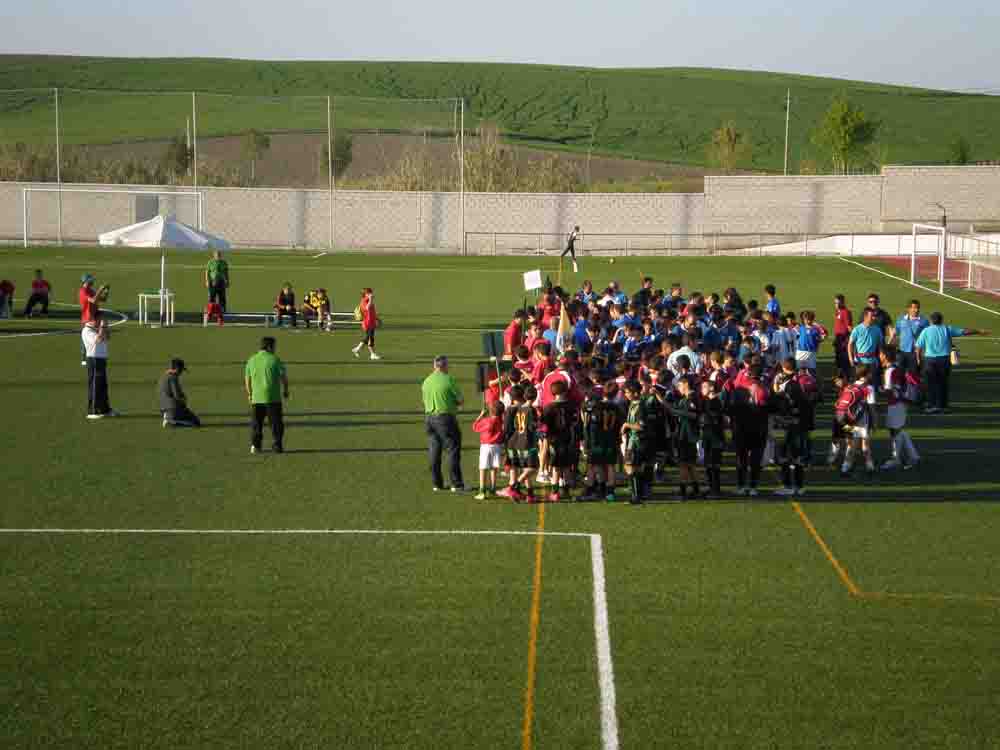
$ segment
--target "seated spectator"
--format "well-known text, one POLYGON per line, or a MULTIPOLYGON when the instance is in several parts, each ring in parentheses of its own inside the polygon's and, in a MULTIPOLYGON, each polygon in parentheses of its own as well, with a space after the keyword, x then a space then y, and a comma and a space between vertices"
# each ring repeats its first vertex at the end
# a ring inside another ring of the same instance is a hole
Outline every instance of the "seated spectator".
POLYGON ((0 318, 10 318, 13 314, 13 310, 15 286, 14 283, 7 279, 0 280, 0 318))
POLYGON ((282 286, 281 290, 278 295, 273 309, 276 314, 276 325, 280 326, 282 322, 283 317, 287 316, 291 318, 293 328, 297 326, 297 317, 298 313, 296 308, 294 292, 290 283, 286 281, 282 286))
POLYGON ((35 273, 35 277, 32 282, 32 292, 26 304, 23 314, 24 317, 31 317, 35 306, 40 305, 42 314, 48 317, 49 309, 49 301, 51 293, 51 286, 48 281, 44 279, 42 269, 36 269, 35 273))

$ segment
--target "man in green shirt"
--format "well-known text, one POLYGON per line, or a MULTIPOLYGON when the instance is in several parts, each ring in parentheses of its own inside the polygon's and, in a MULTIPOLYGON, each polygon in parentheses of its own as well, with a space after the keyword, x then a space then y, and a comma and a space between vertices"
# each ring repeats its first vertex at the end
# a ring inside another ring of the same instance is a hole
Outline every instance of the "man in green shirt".
POLYGON ((209 292, 209 303, 218 303, 222 310, 226 312, 227 302, 227 290, 230 285, 228 263, 222 257, 221 251, 215 251, 211 260, 208 262, 204 276, 205 285, 209 292))
POLYGON ((429 454, 434 492, 444 489, 442 469, 442 449, 448 451, 452 492, 460 492, 465 489, 461 468, 461 436, 456 415, 464 400, 462 393, 455 379, 448 372, 448 360, 446 356, 437 356, 434 361, 434 371, 423 381, 422 388, 425 416, 425 427, 429 442, 429 454))
POLYGON ((244 376, 245 389, 251 408, 251 439, 250 454, 261 452, 263 425, 265 417, 270 421, 274 452, 279 453, 283 452, 283 438, 284 430, 282 397, 287 400, 289 396, 289 386, 285 368, 280 359, 275 356, 276 340, 272 337, 265 337, 261 339, 260 351, 247 360, 244 376))

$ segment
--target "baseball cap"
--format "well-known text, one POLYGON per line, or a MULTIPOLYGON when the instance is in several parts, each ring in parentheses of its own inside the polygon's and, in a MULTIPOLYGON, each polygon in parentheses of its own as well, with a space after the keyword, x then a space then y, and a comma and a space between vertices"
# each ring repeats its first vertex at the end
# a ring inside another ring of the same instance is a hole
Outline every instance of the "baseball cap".
POLYGON ((84 284, 95 281, 95 277, 91 274, 87 273, 81 277, 81 283, 84 284))
POLYGON ((170 369, 177 370, 178 372, 187 370, 184 360, 179 358, 173 358, 170 362, 170 369))

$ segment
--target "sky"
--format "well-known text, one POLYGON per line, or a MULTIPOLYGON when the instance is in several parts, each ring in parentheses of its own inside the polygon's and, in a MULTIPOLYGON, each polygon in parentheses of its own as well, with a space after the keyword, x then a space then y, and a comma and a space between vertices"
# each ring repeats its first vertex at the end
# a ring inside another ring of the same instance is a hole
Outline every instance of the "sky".
POLYGON ((177 0, 145 3, 102 0, 36 0, 0 6, 0 53, 167 57, 218 57, 275 60, 353 60, 511 62, 604 67, 707 67, 762 70, 951 89, 1000 91, 1000 3, 972 0, 931 3, 920 0, 828 0, 822 3, 725 0, 695 2, 672 0, 578 0, 571 2, 513 0, 491 3, 472 0, 377 0, 368 3, 339 0, 177 0))

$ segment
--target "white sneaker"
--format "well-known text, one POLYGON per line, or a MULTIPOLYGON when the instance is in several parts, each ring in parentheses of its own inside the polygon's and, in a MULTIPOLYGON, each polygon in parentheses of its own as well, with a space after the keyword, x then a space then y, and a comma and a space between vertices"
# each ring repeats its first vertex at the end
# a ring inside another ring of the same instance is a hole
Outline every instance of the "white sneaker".
POLYGON ((252 445, 251 445, 249 450, 250 454, 255 454, 258 452, 256 446, 252 445))
POLYGON ((359 345, 355 347, 351 350, 353 354, 356 358, 360 358, 360 351, 362 347, 361 343, 359 345))
POLYGON ((81 366, 86 367, 87 365, 87 364, 86 360, 83 360, 80 362, 81 366))
POLYGON ((917 460, 907 464, 902 465, 905 471, 911 470, 918 467, 921 461, 917 460))
POLYGON ((890 470, 894 470, 900 468, 901 462, 897 459, 893 458, 884 462, 881 467, 881 470, 885 471, 890 470))
POLYGON ((87 417, 88 420, 97 420, 102 419, 106 416, 103 414, 88 414, 87 417))
POLYGON ((749 488, 746 493, 747 496, 751 497, 755 497, 759 495, 759 491, 755 488, 749 488))
POLYGON ((792 496, 796 494, 795 488, 789 487, 783 487, 776 490, 774 494, 780 496, 792 496))
POLYGON ((574 273, 578 273, 578 265, 576 261, 573 261, 573 267, 574 273))
POLYGON ((169 420, 166 418, 165 417, 162 421, 162 427, 164 428, 168 427, 169 423, 169 420))
POLYGON ((374 352, 370 354, 370 360, 382 360, 381 356, 374 352))

